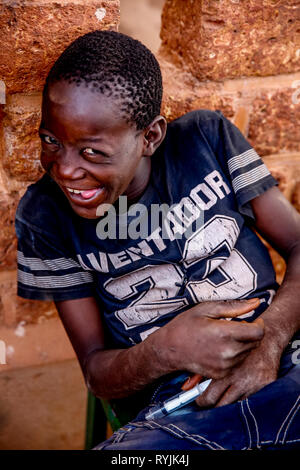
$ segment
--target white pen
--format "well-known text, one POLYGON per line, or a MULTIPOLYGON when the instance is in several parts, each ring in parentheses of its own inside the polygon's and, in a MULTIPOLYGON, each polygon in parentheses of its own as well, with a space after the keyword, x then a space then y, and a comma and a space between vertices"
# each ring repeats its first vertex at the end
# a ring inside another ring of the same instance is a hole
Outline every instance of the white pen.
POLYGON ((193 401, 204 392, 211 382, 212 379, 208 379, 198 384, 190 390, 180 393, 168 399, 164 402, 162 406, 158 405, 154 407, 146 414, 145 419, 150 420, 163 417, 171 413, 180 408, 193 401))

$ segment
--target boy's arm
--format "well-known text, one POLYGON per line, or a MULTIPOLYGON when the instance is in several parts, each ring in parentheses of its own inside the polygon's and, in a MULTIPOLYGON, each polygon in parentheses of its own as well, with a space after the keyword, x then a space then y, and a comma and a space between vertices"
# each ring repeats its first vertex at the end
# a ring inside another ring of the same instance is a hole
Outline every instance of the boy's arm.
POLYGON ((300 298, 298 294, 300 289, 300 215, 284 196, 276 186, 252 201, 252 206, 256 219, 256 227, 259 232, 283 257, 287 264, 285 276, 283 281, 272 303, 262 316, 264 318, 266 327, 266 338, 272 338, 272 342, 278 345, 279 354, 281 353, 292 337, 300 328, 300 298))
POLYGON ((107 349, 98 303, 93 297, 56 302, 58 312, 78 358, 88 387, 96 396, 108 398, 121 398, 141 389, 163 375, 178 370, 186 370, 215 378, 224 377, 230 369, 245 359, 250 350, 257 347, 263 336, 263 327, 262 322, 250 324, 226 321, 217 318, 237 316, 256 308, 259 302, 255 301, 205 302, 181 313, 166 325, 150 335, 142 342, 127 349, 107 349))
POLYGON ((283 351, 293 336, 300 328, 300 215, 285 198, 278 188, 274 187, 251 201, 252 206, 256 220, 256 228, 271 245, 285 258, 287 265, 285 277, 272 303, 260 317, 264 319, 265 335, 258 348, 252 351, 242 364, 233 369, 225 378, 213 382, 204 394, 197 401, 200 406, 225 405, 244 398, 257 391, 272 381, 276 380, 281 356, 283 351))

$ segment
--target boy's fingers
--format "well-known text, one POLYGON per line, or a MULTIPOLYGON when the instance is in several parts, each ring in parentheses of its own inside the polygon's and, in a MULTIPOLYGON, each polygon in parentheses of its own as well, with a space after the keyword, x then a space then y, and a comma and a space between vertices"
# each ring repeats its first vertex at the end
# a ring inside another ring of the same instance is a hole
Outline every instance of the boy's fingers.
POLYGON ((195 374, 191 376, 190 376, 184 383, 181 388, 182 390, 187 391, 191 389, 203 380, 203 377, 199 374, 195 374))
POLYGON ((252 341, 239 341, 237 349, 237 353, 235 357, 238 358, 240 354, 241 355, 250 351, 253 349, 257 348, 260 344, 260 341, 256 341, 254 340, 252 341))
POLYGON ((240 341, 259 341, 263 338, 264 334, 264 323, 262 319, 260 319, 252 323, 243 322, 237 323, 239 322, 230 322, 229 327, 230 333, 235 340, 240 341))
POLYGON ((236 317, 243 314, 247 313, 256 308, 260 305, 260 298, 252 298, 254 299, 242 300, 237 300, 214 302, 207 302, 200 304, 201 310, 204 309, 204 315, 213 318, 229 318, 236 317))
POLYGON ((253 323, 260 325, 263 329, 264 327, 264 320, 261 318, 257 318, 253 323))

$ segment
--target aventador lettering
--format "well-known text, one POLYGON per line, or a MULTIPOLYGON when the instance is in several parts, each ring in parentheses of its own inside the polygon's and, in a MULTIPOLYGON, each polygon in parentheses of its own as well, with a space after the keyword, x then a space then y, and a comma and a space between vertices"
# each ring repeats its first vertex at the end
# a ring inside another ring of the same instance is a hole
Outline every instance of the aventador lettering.
POLYGON ((257 276, 251 265, 235 246, 240 233, 239 226, 234 218, 217 213, 204 223, 203 213, 213 207, 219 199, 223 199, 231 192, 217 170, 205 176, 204 181, 192 189, 189 195, 182 198, 179 203, 168 211, 164 220, 172 223, 166 224, 169 237, 161 237, 163 227, 157 227, 146 239, 142 240, 134 246, 116 253, 106 253, 99 251, 97 257, 95 253, 87 253, 85 262, 78 253, 78 259, 83 269, 115 274, 115 271, 126 266, 126 274, 111 277, 102 281, 102 288, 123 307, 115 310, 114 315, 127 330, 152 322, 163 316, 181 310, 190 304, 198 303, 207 300, 219 300, 247 296, 257 288, 257 276), (158 264, 151 261, 174 241, 178 233, 185 238, 180 261, 158 264), (149 257, 149 264, 134 269, 129 265, 149 257), (192 272, 198 272, 200 264, 206 267, 200 277, 191 277, 192 272), (179 295, 180 288, 185 283, 185 295, 179 295), (187 270, 189 279, 185 282, 187 270))
MULTIPOLYGON (((182 198, 178 204, 172 206, 170 210, 165 214, 165 218, 162 227, 156 227, 149 236, 145 227, 139 234, 141 238, 145 238, 138 243, 136 247, 131 247, 130 250, 125 249, 117 253, 105 253, 100 251, 96 254, 91 252, 85 255, 88 260, 84 261, 82 255, 77 254, 78 261, 85 270, 95 270, 104 273, 110 272, 110 265, 113 270, 119 269, 141 259, 141 257, 150 256, 154 255, 154 251, 161 251, 165 250, 167 246, 163 239, 173 240, 182 237, 189 238, 193 233, 191 229, 193 223, 198 220, 198 226, 201 226, 203 221, 203 212, 209 210, 217 203, 218 199, 222 199, 231 192, 229 188, 218 171, 214 170, 204 178, 204 182, 199 184, 191 190, 189 196, 182 198), (87 265, 90 263, 92 268, 87 265)), ((113 238, 116 233, 116 228, 115 219, 111 216, 116 214, 111 212, 107 217, 111 217, 109 221, 105 216, 97 225, 97 233, 104 233, 104 227, 109 224, 110 227, 105 233, 113 238)), ((157 219, 157 213, 160 209, 158 204, 153 204, 151 215, 151 219, 157 219)), ((129 230, 127 237, 131 239, 129 230)), ((145 216, 143 220, 145 224, 145 216)))

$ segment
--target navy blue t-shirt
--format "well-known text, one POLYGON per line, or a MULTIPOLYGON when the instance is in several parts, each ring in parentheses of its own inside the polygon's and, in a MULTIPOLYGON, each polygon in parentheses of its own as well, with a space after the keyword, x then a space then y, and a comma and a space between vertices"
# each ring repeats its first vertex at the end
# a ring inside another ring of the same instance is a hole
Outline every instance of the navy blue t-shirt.
POLYGON ((191 112, 168 124, 166 137, 153 156, 150 182, 141 198, 125 212, 116 216, 115 225, 110 225, 107 216, 91 219, 82 218, 73 211, 65 195, 56 183, 46 174, 37 182, 29 187, 19 204, 16 215, 16 231, 18 239, 18 295, 24 298, 56 301, 94 296, 98 301, 103 319, 116 347, 126 347, 139 342, 181 312, 200 302, 208 300, 237 299, 260 297, 261 303, 257 310, 244 315, 242 319, 252 321, 268 307, 277 288, 274 271, 267 249, 253 230, 255 219, 249 202, 277 183, 255 151, 235 126, 218 111, 199 110, 191 112), (103 239, 105 230, 109 231, 109 238, 103 239))

